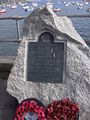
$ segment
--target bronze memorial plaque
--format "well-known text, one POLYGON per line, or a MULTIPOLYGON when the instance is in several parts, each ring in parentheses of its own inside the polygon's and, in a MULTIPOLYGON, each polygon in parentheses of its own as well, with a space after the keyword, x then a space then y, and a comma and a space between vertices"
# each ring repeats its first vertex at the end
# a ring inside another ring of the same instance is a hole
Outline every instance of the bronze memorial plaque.
POLYGON ((63 71, 64 65, 64 42, 58 43, 41 42, 29 42, 28 45, 27 63, 27 72, 26 77, 27 81, 39 82, 58 83, 63 83, 63 75, 64 69, 63 71))

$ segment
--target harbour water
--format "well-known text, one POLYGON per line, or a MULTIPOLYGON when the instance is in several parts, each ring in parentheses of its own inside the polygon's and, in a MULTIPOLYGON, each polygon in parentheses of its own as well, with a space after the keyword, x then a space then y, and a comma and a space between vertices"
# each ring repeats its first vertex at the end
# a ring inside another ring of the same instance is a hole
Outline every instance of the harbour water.
MULTIPOLYGON (((17 40, 16 22, 15 20, 14 20, 0 20, 0 41, 17 40)), ((55 0, 54 7, 54 8, 58 8, 58 7, 62 10, 57 14, 60 15, 71 15, 76 14, 80 15, 84 14, 85 15, 90 15, 90 12, 87 12, 88 7, 90 7, 90 1, 86 6, 85 2, 84 5, 79 9, 77 9, 77 6, 70 3, 70 5, 69 6, 65 6, 65 4, 63 4, 63 0, 61 4, 57 4, 55 0)), ((77 31, 81 36, 84 40, 90 40, 90 17, 88 18, 70 18, 77 31)), ((18 43, 10 42, 0 42, 0 56, 12 56, 16 55, 18 46, 18 43)), ((26 13, 22 7, 18 5, 16 9, 11 9, 10 7, 6 7, 7 12, 5 14, 1 15, 0 16, 0 17, 15 16, 28 16, 31 12, 29 11, 27 12, 26 13)), ((23 20, 20 20, 20 26, 21 38, 23 33, 22 31, 23 25, 23 20)), ((39 3, 39 7, 41 4, 45 4, 43 3, 39 3)))

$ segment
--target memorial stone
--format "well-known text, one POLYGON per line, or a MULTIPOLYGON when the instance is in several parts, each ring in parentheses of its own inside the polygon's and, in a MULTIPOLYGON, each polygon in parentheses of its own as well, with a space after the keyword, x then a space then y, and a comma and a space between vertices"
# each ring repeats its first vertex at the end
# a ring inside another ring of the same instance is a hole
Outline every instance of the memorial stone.
POLYGON ((33 12, 26 18, 24 22, 23 33, 23 39, 19 47, 17 56, 14 64, 8 79, 7 88, 7 90, 10 94, 18 99, 19 103, 28 98, 35 98, 40 100, 46 106, 54 100, 58 100, 66 98, 70 98, 70 100, 74 99, 77 103, 78 104, 80 109, 79 111, 80 115, 79 120, 86 120, 88 116, 88 113, 90 113, 90 50, 86 43, 85 42, 80 36, 75 29, 70 19, 64 16, 57 16, 49 6, 44 6, 46 7, 41 7, 37 9, 33 12))

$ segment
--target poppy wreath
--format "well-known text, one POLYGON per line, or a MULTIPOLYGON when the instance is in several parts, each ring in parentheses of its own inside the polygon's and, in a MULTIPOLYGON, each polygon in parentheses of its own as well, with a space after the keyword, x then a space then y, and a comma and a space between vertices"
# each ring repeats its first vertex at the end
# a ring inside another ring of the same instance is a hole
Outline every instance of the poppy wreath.
POLYGON ((15 115, 15 120, 26 120, 25 117, 25 116, 28 112, 32 112, 36 114, 37 116, 37 120, 79 120, 79 109, 78 105, 74 102, 69 102, 71 101, 67 98, 59 101, 56 100, 52 102, 52 103, 47 106, 47 110, 45 107, 39 100, 35 99, 30 99, 30 98, 26 100, 21 103, 17 109, 15 115))
POLYGON ((48 105, 47 110, 47 120, 79 120, 79 109, 78 105, 74 102, 70 102, 70 100, 68 99, 63 99, 65 100, 57 101, 57 100, 52 103, 48 105))
POLYGON ((25 117, 25 116, 28 112, 32 112, 36 114, 38 119, 39 120, 47 120, 46 117, 46 109, 42 103, 38 100, 33 98, 32 99, 30 98, 28 99, 23 101, 19 106, 16 111, 15 116, 15 120, 26 120, 25 117))

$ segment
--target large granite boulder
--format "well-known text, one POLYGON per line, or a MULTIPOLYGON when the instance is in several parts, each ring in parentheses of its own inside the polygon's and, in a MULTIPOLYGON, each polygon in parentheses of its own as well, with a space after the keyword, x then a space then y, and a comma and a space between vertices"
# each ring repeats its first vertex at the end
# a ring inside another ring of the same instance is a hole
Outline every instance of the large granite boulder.
POLYGON ((49 6, 45 6, 47 7, 41 7, 33 12, 26 18, 24 22, 23 33, 23 39, 19 47, 17 56, 14 64, 8 79, 7 87, 7 91, 13 96, 17 98, 19 102, 20 102, 27 98, 36 98, 40 100, 46 105, 54 100, 58 99, 59 100, 68 97, 71 99, 75 99, 77 102, 80 108, 80 120, 86 120, 90 112, 90 50, 83 39, 80 36, 76 31, 72 24, 72 23, 69 18, 65 17, 58 17, 49 6), (25 76, 26 68, 25 70, 27 56, 26 54, 28 41, 36 42, 41 33, 45 32, 46 31, 51 31, 54 35, 59 41, 67 40, 67 49, 66 54, 67 58, 66 59, 66 70, 65 79, 62 84, 56 83, 46 83, 36 82, 26 81, 25 76))

